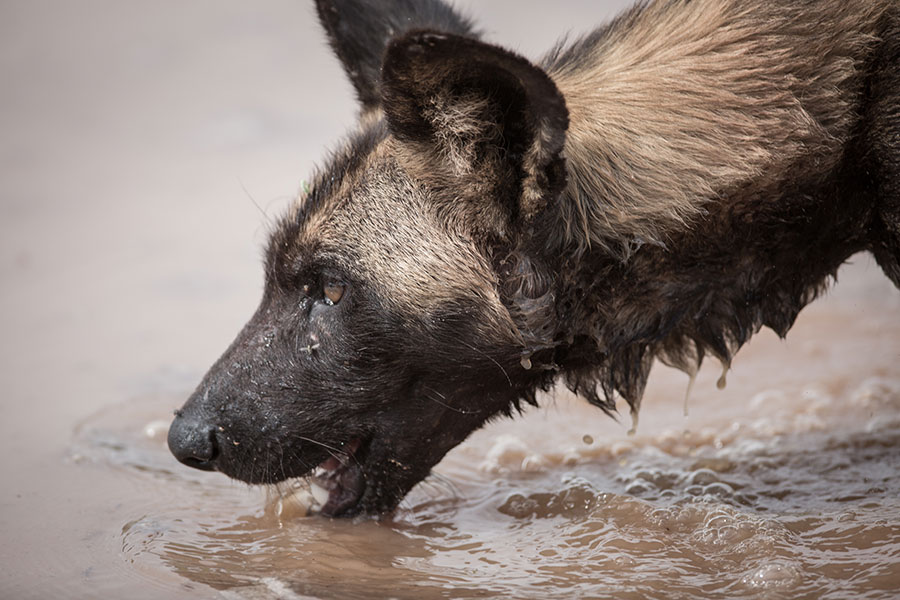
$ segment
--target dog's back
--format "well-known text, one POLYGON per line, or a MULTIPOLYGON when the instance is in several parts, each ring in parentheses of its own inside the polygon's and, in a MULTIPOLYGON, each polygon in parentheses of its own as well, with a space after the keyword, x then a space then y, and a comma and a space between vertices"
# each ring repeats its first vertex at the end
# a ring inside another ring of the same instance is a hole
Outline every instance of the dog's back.
MULTIPOLYGON (((571 119, 565 148, 569 169, 568 235, 580 242, 627 254, 636 241, 661 244, 672 230, 682 229, 705 211, 707 203, 737 198, 748 189, 760 189, 792 180, 818 179, 836 168, 847 151, 870 155, 866 149, 847 146, 864 138, 881 160, 896 160, 898 94, 896 48, 890 57, 888 46, 896 46, 896 9, 890 0, 824 0, 816 2, 771 2, 767 0, 678 0, 640 4, 608 25, 569 46, 557 48, 542 62, 564 95, 571 119)), ((866 183, 853 182, 857 191, 866 183)))

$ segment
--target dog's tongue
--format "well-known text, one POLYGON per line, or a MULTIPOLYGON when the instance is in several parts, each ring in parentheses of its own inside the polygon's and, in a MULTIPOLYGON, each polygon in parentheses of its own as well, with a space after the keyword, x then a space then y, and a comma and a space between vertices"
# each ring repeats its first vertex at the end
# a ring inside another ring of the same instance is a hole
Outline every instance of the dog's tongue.
POLYGON ((354 455, 362 443, 360 439, 354 439, 343 446, 342 451, 346 453, 342 456, 333 456, 322 462, 319 467, 319 474, 311 483, 311 490, 321 508, 319 510, 320 514, 331 517, 338 516, 356 503, 362 495, 365 488, 365 480, 362 469, 354 455))
POLYGON ((341 461, 336 457, 332 456, 320 464, 319 468, 328 471, 333 471, 338 469, 341 465, 341 461))
POLYGON ((323 516, 334 517, 339 516, 358 502, 365 489, 365 478, 361 467, 356 463, 342 468, 333 476, 328 479, 326 483, 329 493, 327 502, 322 505, 320 512, 323 516))

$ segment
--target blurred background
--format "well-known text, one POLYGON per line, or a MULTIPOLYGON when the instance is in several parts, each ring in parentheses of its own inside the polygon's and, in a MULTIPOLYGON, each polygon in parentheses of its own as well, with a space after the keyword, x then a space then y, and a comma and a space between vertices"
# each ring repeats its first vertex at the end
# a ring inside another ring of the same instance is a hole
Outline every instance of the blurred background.
MULTIPOLYGON (((256 308, 262 285, 260 257, 269 218, 290 202, 316 164, 355 120, 353 94, 316 23, 311 0, 161 0, 4 0, 0 5, 0 417, 0 597, 172 597, 172 593, 212 594, 185 566, 142 573, 134 539, 146 544, 176 527, 179 503, 194 507, 199 524, 210 496, 199 492, 200 482, 226 494, 245 488, 185 471, 183 485, 169 487, 135 473, 179 469, 163 450, 166 421, 256 308), (150 518, 172 504, 169 520, 150 518)), ((624 1, 566 0, 556 1, 466 0, 457 5, 477 18, 487 38, 534 58, 566 32, 585 32, 628 3, 624 1)), ((861 329, 856 343, 835 360, 846 362, 849 379, 866 372, 898 376, 894 316, 900 316, 898 293, 871 265, 854 274, 840 313, 861 320, 834 320, 826 308, 810 330, 847 322, 861 329)), ((828 348, 797 345, 813 368, 832 357, 828 348)), ((679 387, 659 421, 680 415, 684 380, 674 379, 679 387)), ((603 420, 605 430, 622 439, 626 428, 603 420)), ((248 514, 263 503, 255 495, 240 505, 248 514)))

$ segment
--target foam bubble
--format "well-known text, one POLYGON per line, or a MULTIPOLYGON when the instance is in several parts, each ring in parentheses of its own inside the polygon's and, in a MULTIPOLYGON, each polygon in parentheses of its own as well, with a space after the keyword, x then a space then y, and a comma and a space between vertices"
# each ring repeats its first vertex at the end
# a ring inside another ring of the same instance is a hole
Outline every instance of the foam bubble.
POLYGON ((794 565, 777 562, 765 564, 753 570, 742 578, 742 583, 751 589, 758 590, 786 592, 797 588, 802 580, 802 575, 799 569, 794 565))
POLYGON ((496 437, 493 444, 486 454, 479 468, 483 471, 491 473, 498 473, 521 470, 527 472, 537 472, 545 469, 549 463, 548 458, 531 450, 523 440, 517 436, 509 434, 504 434, 496 437))
POLYGON ((850 396, 850 404, 862 408, 874 409, 877 408, 884 408, 892 406, 900 406, 900 381, 877 377, 865 379, 850 396))
POLYGON ((582 517, 591 514, 596 507, 604 502, 605 494, 599 494, 588 481, 580 477, 566 475, 563 479, 564 488, 556 492, 544 492, 525 495, 521 493, 514 493, 508 496, 504 502, 497 510, 503 514, 519 519, 528 518, 549 518, 560 516, 571 518, 582 517))
POLYGON ((169 421, 155 420, 146 424, 143 430, 144 436, 149 439, 157 439, 165 437, 168 433, 169 425, 169 421))
POLYGON ((688 477, 689 484, 694 485, 706 485, 712 483, 719 482, 719 475, 712 470, 707 468, 701 468, 692 472, 688 477))

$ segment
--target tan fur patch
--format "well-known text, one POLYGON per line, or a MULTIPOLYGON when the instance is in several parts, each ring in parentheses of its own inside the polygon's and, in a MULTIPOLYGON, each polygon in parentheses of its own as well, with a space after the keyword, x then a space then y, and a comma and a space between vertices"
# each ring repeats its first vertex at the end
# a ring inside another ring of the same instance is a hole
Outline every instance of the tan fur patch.
POLYGON ((476 300, 489 310, 476 316, 486 335, 495 339, 518 340, 520 336, 508 313, 501 303, 493 270, 466 231, 458 228, 438 214, 438 203, 406 173, 393 157, 391 140, 382 143, 368 156, 366 164, 341 184, 337 192, 313 214, 309 215, 297 240, 297 246, 311 248, 320 258, 337 260, 377 289, 380 296, 400 313, 426 322, 444 306, 463 299, 476 300))
POLYGON ((853 106, 860 92, 857 70, 874 42, 878 22, 891 0, 830 0, 786 5, 772 0, 664 0, 639 7, 614 22, 592 47, 582 49, 589 56, 576 60, 548 59, 547 68, 565 97, 571 116, 565 152, 571 179, 562 205, 568 240, 584 247, 599 245, 627 257, 632 247, 646 242, 664 244, 668 233, 702 215, 705 204, 752 180, 762 184, 786 179, 799 163, 813 165, 821 173, 834 166, 856 118, 853 106))

